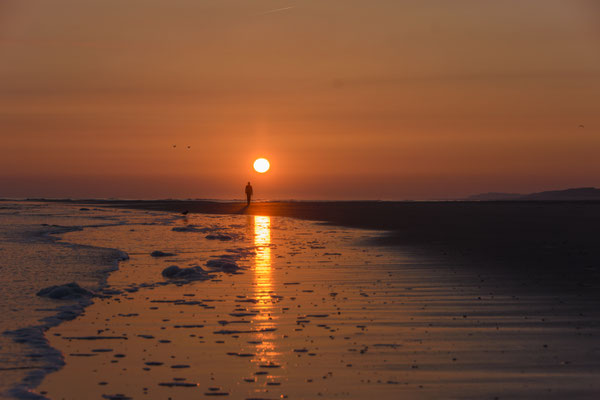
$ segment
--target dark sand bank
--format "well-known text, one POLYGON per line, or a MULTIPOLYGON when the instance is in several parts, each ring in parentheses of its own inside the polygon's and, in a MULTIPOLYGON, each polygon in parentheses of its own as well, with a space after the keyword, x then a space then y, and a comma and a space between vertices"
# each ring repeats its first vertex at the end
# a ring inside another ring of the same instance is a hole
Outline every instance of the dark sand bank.
POLYGON ((90 203, 123 208, 214 214, 239 214, 281 216, 320 221, 342 226, 390 231, 388 235, 380 239, 381 244, 411 247, 413 251, 417 249, 427 255, 439 256, 490 270, 499 269, 512 271, 541 287, 594 293, 600 285, 600 202, 593 201, 553 202, 377 202, 373 201, 355 202, 271 202, 255 203, 248 207, 242 203, 228 203, 201 201, 160 200, 156 201, 90 201, 90 203))

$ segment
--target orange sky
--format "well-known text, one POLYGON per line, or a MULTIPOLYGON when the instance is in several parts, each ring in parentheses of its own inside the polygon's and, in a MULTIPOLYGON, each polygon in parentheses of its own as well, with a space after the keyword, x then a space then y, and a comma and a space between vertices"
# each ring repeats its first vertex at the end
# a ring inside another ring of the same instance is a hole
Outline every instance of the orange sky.
POLYGON ((527 192, 577 186, 600 186, 600 2, 575 0, 454 1, 440 0, 301 0, 168 0, 36 1, 2 0, 0 12, 0 197, 242 198, 245 182, 252 180, 258 198, 291 199, 416 199, 449 198, 487 191, 527 192), (261 155, 271 160, 272 171, 261 176, 252 171, 252 161, 261 155))

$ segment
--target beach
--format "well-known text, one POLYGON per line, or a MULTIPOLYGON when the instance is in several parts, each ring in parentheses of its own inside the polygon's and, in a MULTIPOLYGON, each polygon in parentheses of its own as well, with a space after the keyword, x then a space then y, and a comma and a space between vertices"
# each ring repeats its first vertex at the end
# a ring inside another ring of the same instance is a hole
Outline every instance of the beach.
POLYGON ((153 201, 92 201, 91 204, 132 209, 140 209, 180 213, 186 211, 194 213, 282 216, 315 221, 351 228, 385 230, 383 234, 374 238, 373 244, 393 246, 425 256, 439 256, 447 262, 471 266, 480 274, 490 273, 503 275, 512 280, 518 279, 532 291, 579 293, 587 297, 596 297, 600 290, 600 244, 596 230, 600 223, 600 201, 536 201, 476 202, 470 201, 408 202, 361 201, 291 202, 287 201, 257 202, 248 207, 244 203, 234 202, 157 200, 153 201))
MULTIPOLYGON (((447 244, 431 247, 390 244, 394 231, 366 229, 268 214, 268 205, 254 204, 244 213, 191 213, 182 216, 173 203, 171 212, 156 210, 153 203, 126 209, 86 204, 48 203, 48 208, 59 207, 64 213, 89 220, 78 229, 56 235, 59 243, 94 249, 114 249, 127 254, 102 282, 86 284, 97 293, 78 316, 44 330, 49 347, 61 353, 64 362, 27 393, 53 399, 109 398, 187 399, 220 396, 234 399, 395 398, 435 399, 440 398, 595 398, 600 391, 598 334, 600 317, 595 291, 572 291, 579 277, 563 282, 525 279, 528 275, 511 266, 499 269, 502 259, 493 264, 474 264, 477 259, 442 253, 447 244), (163 275, 173 265, 190 273, 163 275)), ((358 209, 350 215, 368 216, 367 211, 358 209)), ((54 306, 61 306, 64 300, 46 300, 54 306)))

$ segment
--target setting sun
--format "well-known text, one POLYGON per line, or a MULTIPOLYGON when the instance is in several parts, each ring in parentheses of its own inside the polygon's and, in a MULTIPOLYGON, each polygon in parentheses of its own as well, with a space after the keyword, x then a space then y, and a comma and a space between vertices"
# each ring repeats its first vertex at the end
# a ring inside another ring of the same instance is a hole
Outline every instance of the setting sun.
POLYGON ((270 167, 270 164, 268 160, 264 158, 257 158, 259 159, 255 160, 254 165, 253 164, 255 170, 260 173, 264 173, 268 171, 270 167))

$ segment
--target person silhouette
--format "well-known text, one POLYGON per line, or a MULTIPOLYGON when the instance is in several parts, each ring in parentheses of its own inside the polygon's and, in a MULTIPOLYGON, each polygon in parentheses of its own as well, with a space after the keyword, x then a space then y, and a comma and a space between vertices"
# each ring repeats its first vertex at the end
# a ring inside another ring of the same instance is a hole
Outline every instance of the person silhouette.
POLYGON ((247 206, 249 206, 251 201, 251 198, 253 194, 253 189, 250 183, 251 182, 248 182, 245 188, 245 192, 247 199, 247 206))

